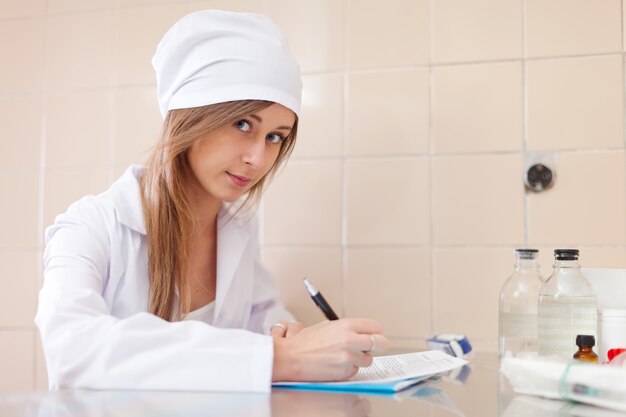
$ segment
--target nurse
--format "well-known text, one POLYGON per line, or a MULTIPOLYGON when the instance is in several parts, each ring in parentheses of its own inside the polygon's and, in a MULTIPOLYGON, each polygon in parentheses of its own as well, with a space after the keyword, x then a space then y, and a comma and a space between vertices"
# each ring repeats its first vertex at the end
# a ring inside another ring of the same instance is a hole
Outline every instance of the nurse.
POLYGON ((295 143, 302 88, 299 69, 277 27, 262 15, 200 10, 181 19, 163 37, 152 60, 156 73, 159 105, 164 118, 162 134, 145 167, 132 166, 106 192, 77 201, 46 230, 45 269, 36 321, 41 334, 51 388, 253 391, 268 392, 272 381, 300 380, 309 381, 345 379, 372 362, 371 349, 383 350, 389 345, 379 322, 363 319, 341 319, 303 328, 279 302, 276 284, 260 262, 255 207, 264 187, 278 167, 286 161, 295 143))

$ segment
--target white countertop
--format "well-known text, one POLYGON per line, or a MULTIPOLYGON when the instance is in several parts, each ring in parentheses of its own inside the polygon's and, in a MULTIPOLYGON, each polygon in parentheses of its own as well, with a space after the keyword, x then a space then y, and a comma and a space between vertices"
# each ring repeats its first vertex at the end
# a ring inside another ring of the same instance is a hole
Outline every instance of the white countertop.
POLYGON ((72 390, 53 392, 39 392, 0 396, 0 415, 4 417, 48 416, 61 417, 93 417, 97 416, 118 417, 148 416, 153 417, 167 416, 276 417, 321 417, 408 416, 412 417, 429 416, 433 417, 454 416, 481 417, 503 416, 508 417, 529 416, 533 417, 586 416, 603 417, 616 416, 615 412, 558 401, 552 401, 539 398, 515 395, 511 390, 507 380, 498 373, 498 363, 497 354, 477 354, 467 365, 446 375, 392 396, 345 394, 309 391, 275 390, 270 394, 199 392, 94 391, 72 390))

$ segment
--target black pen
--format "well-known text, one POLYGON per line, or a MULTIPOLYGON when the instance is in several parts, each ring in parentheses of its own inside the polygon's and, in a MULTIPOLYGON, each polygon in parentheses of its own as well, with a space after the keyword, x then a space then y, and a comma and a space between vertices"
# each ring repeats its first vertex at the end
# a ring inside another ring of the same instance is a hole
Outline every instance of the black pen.
POLYGON ((314 285, 306 278, 304 278, 304 283, 312 299, 315 303, 321 310, 325 316, 329 320, 338 320, 338 317, 322 295, 314 285))

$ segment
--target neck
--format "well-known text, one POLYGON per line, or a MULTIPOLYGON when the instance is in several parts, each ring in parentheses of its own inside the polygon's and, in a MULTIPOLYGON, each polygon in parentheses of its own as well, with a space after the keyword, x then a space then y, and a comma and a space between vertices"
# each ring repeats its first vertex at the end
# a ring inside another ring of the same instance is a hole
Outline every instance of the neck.
POLYGON ((190 202, 194 215, 198 222, 198 231, 202 234, 210 232, 214 229, 219 211, 222 205, 222 201, 210 195, 195 181, 188 182, 190 190, 190 202))
POLYGON ((196 213, 198 224, 197 232, 193 234, 202 238, 214 236, 215 228, 216 230, 217 219, 222 203, 214 199, 194 199, 193 204, 194 213, 196 213))

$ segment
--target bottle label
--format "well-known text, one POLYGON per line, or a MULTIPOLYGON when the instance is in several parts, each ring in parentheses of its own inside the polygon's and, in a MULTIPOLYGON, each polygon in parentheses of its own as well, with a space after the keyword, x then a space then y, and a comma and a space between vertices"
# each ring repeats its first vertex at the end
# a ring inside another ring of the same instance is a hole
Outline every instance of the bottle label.
POLYGON ((540 355, 556 355, 570 360, 578 349, 575 344, 576 336, 581 334, 592 335, 597 338, 597 310, 595 297, 542 296, 539 297, 538 318, 538 347, 540 355))
POLYGON ((520 337, 526 337, 535 338, 537 334, 537 315, 533 313, 506 313, 500 313, 501 329, 501 335, 505 336, 520 337))

